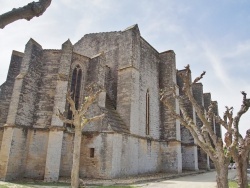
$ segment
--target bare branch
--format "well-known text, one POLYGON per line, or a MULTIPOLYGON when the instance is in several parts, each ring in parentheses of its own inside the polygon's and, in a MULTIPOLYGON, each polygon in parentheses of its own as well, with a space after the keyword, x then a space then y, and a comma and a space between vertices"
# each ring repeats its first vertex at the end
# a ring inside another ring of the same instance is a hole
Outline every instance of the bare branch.
POLYGON ((81 107, 79 111, 80 115, 84 115, 92 104, 94 102, 101 92, 101 90, 97 91, 96 93, 89 95, 91 96, 85 97, 85 101, 81 107))
POLYGON ((203 71, 203 73, 193 81, 193 84, 196 83, 201 80, 206 73, 206 71, 203 71))
POLYGON ((105 114, 101 114, 101 115, 93 117, 87 120, 90 120, 88 121, 89 123, 92 122, 97 121, 101 119, 105 116, 105 114))
POLYGON ((74 116, 77 112, 76 108, 75 107, 75 103, 72 98, 71 95, 70 91, 68 91, 66 95, 66 98, 70 106, 70 109, 72 112, 74 116))
POLYGON ((69 124, 73 124, 73 120, 68 120, 70 119, 65 118, 64 114, 58 109, 58 114, 56 114, 59 118, 62 122, 63 120, 63 123, 69 124))
POLYGON ((192 92, 191 91, 191 87, 190 83, 191 73, 190 67, 188 64, 186 67, 185 74, 182 75, 182 77, 184 84, 183 88, 186 96, 187 96, 189 100, 192 104, 195 109, 196 112, 201 121, 202 121, 203 125, 203 130, 206 130, 209 134, 215 146, 217 144, 218 140, 216 135, 212 129, 211 124, 206 118, 203 109, 197 102, 193 96, 192 92))
POLYGON ((91 122, 93 122, 103 118, 105 115, 106 114, 102 114, 98 116, 95 116, 91 118, 82 117, 81 124, 81 128, 82 128, 86 125, 91 122))
POLYGON ((23 7, 22 7, 15 9, 15 8, 8 12, 1 15, 0 16, 0 28, 2 29, 7 25, 20 19, 25 19, 29 21, 30 20, 34 17, 38 17, 42 15, 50 5, 52 0, 40 0, 37 2, 32 2, 23 7))
POLYGON ((234 141, 233 139, 232 147, 236 147, 238 143, 239 139, 239 127, 238 129, 240 119, 243 114, 247 112, 250 106, 250 100, 246 98, 246 96, 247 94, 243 91, 241 92, 243 96, 243 100, 240 110, 238 112, 236 117, 234 118, 233 125, 234 130, 233 133, 234 141))

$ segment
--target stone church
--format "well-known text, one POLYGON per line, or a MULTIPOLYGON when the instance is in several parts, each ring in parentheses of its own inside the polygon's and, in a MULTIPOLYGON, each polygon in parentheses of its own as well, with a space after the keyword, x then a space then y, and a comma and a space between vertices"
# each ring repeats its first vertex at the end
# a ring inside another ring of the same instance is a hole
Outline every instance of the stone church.
MULTIPOLYGON (((65 128, 64 124, 57 118, 57 110, 59 109, 69 115, 69 106, 66 101, 66 91, 72 90, 77 107, 83 102, 86 86, 92 83, 96 83, 105 89, 91 108, 89 114, 94 115, 106 114, 103 119, 87 125, 83 131, 80 161, 80 176, 92 178, 112 178, 149 173, 168 172, 179 173, 183 170, 189 170, 208 169, 210 164, 207 156, 195 143, 189 132, 170 116, 170 112, 162 104, 159 100, 159 88, 168 88, 182 84, 177 75, 175 53, 171 50, 159 53, 141 36, 138 26, 134 25, 122 31, 87 34, 73 45, 69 40, 62 44, 61 49, 45 49, 33 39, 29 40, 25 47, 24 53, 13 51, 6 81, 0 87, 0 179, 5 180, 24 178, 44 179, 48 181, 56 181, 60 177, 70 177, 72 162, 73 145, 74 133, 65 128)), ((193 88, 194 95, 199 104, 207 108, 211 100, 211 95, 203 92, 202 83, 197 83, 193 88)), ((189 106, 191 116, 199 121, 194 112, 192 106, 189 106)), ((177 101, 173 99, 173 105, 179 110, 177 101)), ((215 128, 216 133, 220 134, 220 128, 215 128)))

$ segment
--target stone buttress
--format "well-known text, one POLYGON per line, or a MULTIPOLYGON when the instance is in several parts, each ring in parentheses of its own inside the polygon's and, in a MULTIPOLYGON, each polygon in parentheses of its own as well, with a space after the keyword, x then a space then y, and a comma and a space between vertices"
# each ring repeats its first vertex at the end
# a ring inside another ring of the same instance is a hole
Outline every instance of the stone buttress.
MULTIPOLYGON (((181 126, 181 133, 182 153, 182 158, 183 164, 182 162, 183 169, 190 170, 198 170, 198 159, 197 146, 191 134, 188 129, 183 126, 181 126)), ((181 77, 179 74, 186 70, 179 70, 177 74, 177 83, 180 89, 179 95, 184 97, 183 101, 184 101, 184 104, 183 104, 188 113, 189 117, 193 119, 194 123, 196 123, 196 116, 194 108, 191 103, 186 96, 184 96, 184 94, 181 88, 183 87, 183 82, 181 77)))
POLYGON ((7 118, 6 124, 4 126, 4 130, 1 148, 0 156, 1 160, 0 165, 0 178, 4 180, 9 180, 18 178, 22 177, 25 171, 25 167, 27 154, 27 150, 28 128, 32 126, 34 122, 35 105, 37 101, 38 93, 38 87, 40 82, 42 61, 41 62, 42 54, 42 47, 31 38, 27 44, 26 43, 25 51, 21 66, 20 71, 18 75, 15 79, 15 81, 7 118))
POLYGON ((44 177, 45 181, 57 181, 59 178, 60 165, 61 157, 61 153, 63 137, 63 122, 57 117, 58 109, 63 112, 65 110, 66 102, 66 94, 68 90, 68 86, 71 62, 72 58, 73 47, 70 41, 68 39, 62 46, 62 52, 59 66, 59 70, 57 76, 57 80, 54 101, 54 105, 51 123, 48 141, 48 146, 47 151, 46 162, 45 175, 44 177))
MULTIPOLYGON (((169 156, 165 158, 167 166, 171 171, 182 172, 182 165, 181 146, 180 123, 179 121, 174 119, 170 114, 171 113, 163 103, 160 104, 161 112, 161 136, 160 134, 161 139, 166 139, 168 144, 171 149, 168 154, 164 154, 162 155, 169 156), (172 156, 172 152, 176 154, 176 156, 172 156)), ((174 51, 170 50, 171 51, 162 52, 160 55, 161 60, 159 65, 160 81, 160 89, 165 89, 163 90, 169 91, 168 95, 172 95, 171 93, 173 88, 176 88, 176 92, 179 93, 179 90, 177 86, 176 73, 176 68, 175 55, 174 51)), ((177 100, 173 97, 171 97, 171 102, 172 104, 175 108, 177 113, 179 113, 179 105, 177 100)))
MULTIPOLYGON (((192 85, 192 89, 193 95, 195 99, 199 105, 203 110, 205 110, 204 105, 203 91, 203 87, 202 83, 196 83, 192 85)), ((203 169, 208 170, 210 169, 209 157, 198 145, 198 165, 199 169, 203 169)), ((197 126, 201 128, 203 124, 201 120, 200 119, 196 113, 196 122, 197 126)))

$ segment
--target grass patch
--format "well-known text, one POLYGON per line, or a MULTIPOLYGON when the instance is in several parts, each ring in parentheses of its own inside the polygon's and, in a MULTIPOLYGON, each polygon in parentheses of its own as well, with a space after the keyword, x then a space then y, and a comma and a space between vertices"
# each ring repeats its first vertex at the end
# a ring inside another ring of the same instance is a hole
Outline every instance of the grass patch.
MULTIPOLYGON (((237 182, 235 181, 229 181, 229 188, 238 188, 237 182)), ((250 188, 250 184, 248 182, 248 188, 250 188)))
POLYGON ((8 186, 4 185, 0 185, 0 188, 10 188, 8 186))

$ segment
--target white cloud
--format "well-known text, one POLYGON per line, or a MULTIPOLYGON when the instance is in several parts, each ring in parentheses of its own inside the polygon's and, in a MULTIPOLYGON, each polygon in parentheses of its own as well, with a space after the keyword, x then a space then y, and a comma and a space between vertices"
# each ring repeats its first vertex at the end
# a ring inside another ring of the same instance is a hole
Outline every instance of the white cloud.
POLYGON ((230 79, 226 70, 225 66, 224 66, 221 58, 208 44, 208 43, 203 42, 202 44, 202 48, 206 57, 208 58, 208 60, 212 67, 216 77, 218 78, 218 82, 219 81, 224 85, 222 86, 226 88, 230 87, 230 79))

